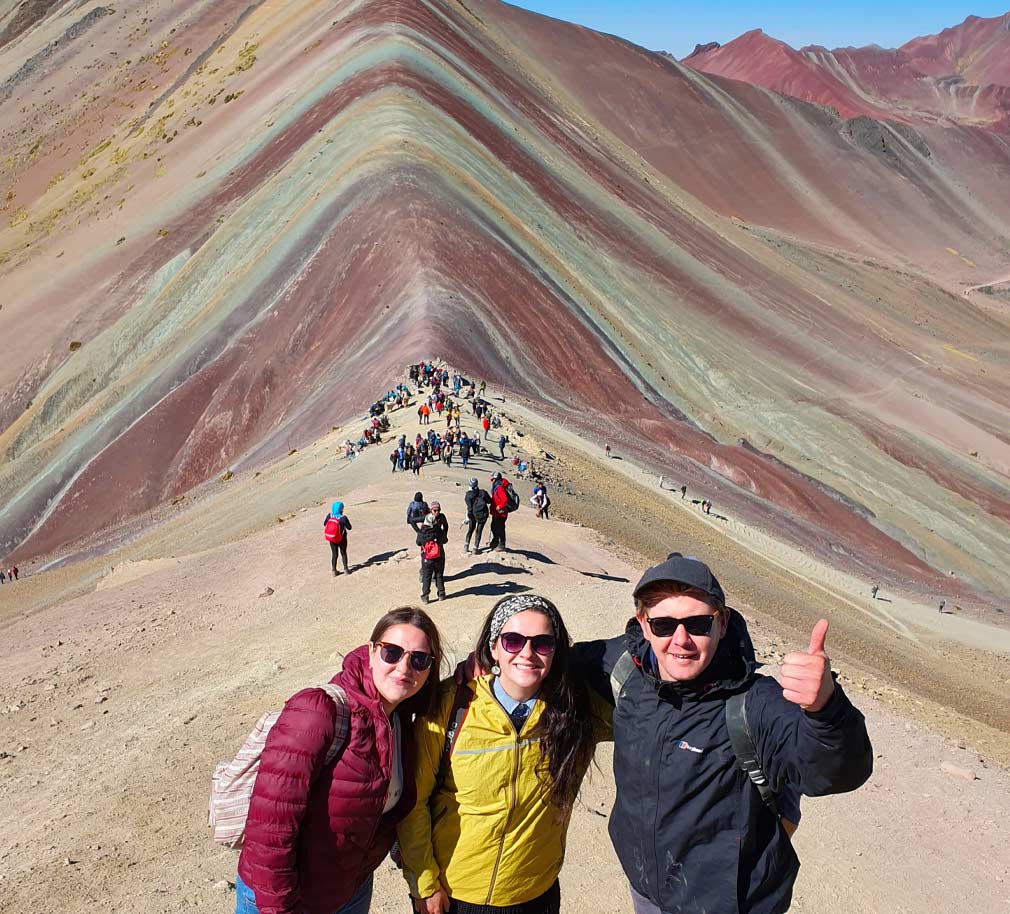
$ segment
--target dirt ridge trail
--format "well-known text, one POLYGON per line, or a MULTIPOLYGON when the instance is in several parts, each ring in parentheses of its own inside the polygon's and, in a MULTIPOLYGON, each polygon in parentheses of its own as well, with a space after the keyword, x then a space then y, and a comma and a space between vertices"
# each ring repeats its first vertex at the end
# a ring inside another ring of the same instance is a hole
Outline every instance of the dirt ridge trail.
MULTIPOLYGON (((260 471, 239 473, 160 515, 112 554, 65 565, 0 593, 4 633, 0 648, 0 906, 5 914, 228 912, 234 909, 235 855, 212 845, 206 824, 208 782, 215 763, 233 754, 258 717, 297 690, 333 675, 343 653, 364 641, 382 610, 418 600, 417 551, 404 511, 415 490, 441 502, 451 526, 446 575, 449 600, 429 606, 455 660, 468 652, 483 616, 499 594, 532 590, 555 598, 576 639, 618 633, 630 613, 630 590, 646 559, 666 549, 669 533, 709 557, 752 626, 757 647, 772 669, 784 651, 806 643, 808 608, 764 606, 764 599, 785 581, 782 571, 740 555, 688 511, 674 511, 572 446, 557 449, 565 474, 581 474, 577 488, 599 493, 598 504, 551 486, 558 519, 539 521, 528 507, 529 483, 517 481, 524 507, 508 521, 510 554, 466 556, 459 527, 466 481, 472 475, 484 481, 501 463, 483 455, 467 469, 433 464, 420 474, 390 474, 387 448, 371 448, 351 463, 336 456, 340 430, 260 471), (341 498, 354 525, 348 541, 352 575, 332 577, 321 521, 333 499, 341 498)), ((846 658, 847 649, 835 654, 843 685, 866 715, 876 754, 876 772, 866 788, 847 796, 807 801, 796 847, 803 862, 793 910, 813 914, 876 914, 880 911, 946 914, 966 903, 983 912, 1006 910, 1009 879, 1002 827, 1010 810, 1010 777, 965 737, 961 746, 901 712, 897 695, 846 658), (970 782, 942 770, 943 763, 978 775, 970 782)), ((601 914, 631 914, 626 885, 605 831, 613 796, 610 747, 604 746, 573 818, 562 882, 563 912, 583 911, 590 895, 601 914)), ((377 873, 373 912, 403 914, 406 902, 403 878, 386 863, 377 873)), ((394 434, 416 432, 416 417, 405 410, 392 415, 394 434)), ((885 630, 879 640, 898 654, 909 641, 885 630)))

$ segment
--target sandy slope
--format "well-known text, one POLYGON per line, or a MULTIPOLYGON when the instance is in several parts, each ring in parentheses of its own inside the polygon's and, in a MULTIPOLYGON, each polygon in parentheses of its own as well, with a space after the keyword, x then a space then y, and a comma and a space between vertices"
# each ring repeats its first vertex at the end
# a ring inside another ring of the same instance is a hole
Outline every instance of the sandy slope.
MULTIPOLYGON (((241 474, 159 514, 113 555, 80 562, 0 589, 0 774, 0 909, 11 914, 48 912, 230 910, 235 856, 210 844, 204 822, 208 777, 215 761, 232 753, 259 714, 302 686, 332 675, 342 652, 362 642, 382 610, 418 598, 416 549, 403 515, 415 487, 441 500, 450 521, 448 601, 430 607, 458 657, 466 651, 490 602, 502 593, 529 588, 556 598, 577 638, 618 632, 630 610, 630 585, 646 560, 627 547, 642 544, 648 518, 635 516, 627 490, 654 501, 651 517, 679 511, 667 532, 717 563, 731 596, 751 619, 760 648, 771 658, 796 645, 808 620, 785 598, 760 615, 749 607, 779 581, 776 565, 758 560, 767 543, 756 534, 744 549, 739 529, 726 536, 685 508, 658 504, 653 492, 633 487, 634 469, 578 455, 576 439, 564 441, 564 470, 590 486, 597 472, 610 483, 588 496, 568 497, 562 483, 554 492, 556 513, 595 515, 603 534, 563 520, 539 521, 525 508, 509 523, 510 555, 464 557, 459 529, 466 472, 458 467, 391 476, 383 447, 349 463, 333 456, 339 433, 256 474, 241 474), (353 575, 333 579, 320 529, 326 503, 342 497, 355 527, 349 541, 353 575), (624 515, 608 506, 623 498, 624 515)), ((835 663, 858 704, 867 714, 877 755, 875 776, 864 790, 847 797, 807 802, 797 842, 803 865, 794 910, 806 912, 997 912, 1010 906, 1010 885, 1002 829, 1010 804, 1010 776, 991 762, 897 709, 909 707, 956 733, 940 706, 844 660, 835 663), (974 770, 979 779, 969 782, 940 769, 943 762, 974 770)), ((631 905, 605 829, 613 789, 607 747, 573 822, 563 886, 566 910, 628 911, 631 905)), ((914 607, 891 606, 894 619, 919 639, 918 643, 855 612, 842 582, 811 569, 808 575, 833 593, 829 614, 847 643, 875 642, 878 649, 918 651, 933 635, 914 618, 914 607)), ((384 867, 378 875, 375 911, 405 911, 400 876, 384 867)), ((981 745, 979 724, 966 724, 964 746, 981 745)), ((495 463, 484 456, 476 464, 484 478, 495 463)), ((413 433, 412 413, 394 417, 413 433)), ((978 680, 993 658, 979 657, 978 680)), ((526 419, 524 442, 536 436, 526 419)))

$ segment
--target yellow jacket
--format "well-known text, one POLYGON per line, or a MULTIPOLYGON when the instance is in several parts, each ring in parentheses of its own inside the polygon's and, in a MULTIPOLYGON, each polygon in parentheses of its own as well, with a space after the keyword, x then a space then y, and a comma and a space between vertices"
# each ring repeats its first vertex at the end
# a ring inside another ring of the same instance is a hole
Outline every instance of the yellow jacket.
MULTIPOLYGON (((475 693, 456 739, 443 787, 429 804, 445 742, 445 732, 456 688, 452 678, 441 683, 439 710, 433 719, 420 718, 415 722, 417 803, 411 813, 398 825, 398 839, 406 877, 414 897, 426 898, 443 886, 450 897, 474 904, 501 906, 520 904, 542 895, 556 880, 563 862, 570 811, 562 811, 552 804, 535 771, 540 761, 539 724, 544 704, 538 701, 519 735, 491 689, 491 676, 482 676, 470 682, 475 693)), ((598 718, 597 739, 610 739, 610 707, 592 696, 598 718)))

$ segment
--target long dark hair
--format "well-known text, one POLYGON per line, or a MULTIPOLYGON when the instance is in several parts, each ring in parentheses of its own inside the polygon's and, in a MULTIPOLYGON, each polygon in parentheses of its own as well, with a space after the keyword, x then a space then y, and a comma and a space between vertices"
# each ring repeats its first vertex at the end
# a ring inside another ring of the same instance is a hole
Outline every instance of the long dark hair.
POLYGON ((369 641, 373 644, 381 640, 388 629, 401 624, 413 626, 423 632, 428 639, 434 657, 426 682, 416 694, 401 704, 398 709, 409 720, 412 715, 431 715, 436 709, 438 702, 438 689, 444 658, 440 634, 434 622, 426 612, 418 607, 404 606, 389 611, 380 618, 373 629, 369 641))
MULTIPOLYGON (((570 674, 571 638, 560 615, 552 602, 540 596, 542 603, 549 607, 557 621, 555 634, 557 643, 550 671, 544 681, 538 696, 545 705, 539 722, 541 756, 537 768, 538 777, 556 807, 566 811, 573 806, 583 777, 592 761, 595 747, 594 717, 586 684, 570 674)), ((475 648, 475 655, 481 669, 490 670, 495 664, 489 642, 493 617, 498 607, 511 597, 504 597, 496 603, 484 621, 475 648)), ((534 605, 522 610, 539 612, 551 620, 551 613, 534 605)))

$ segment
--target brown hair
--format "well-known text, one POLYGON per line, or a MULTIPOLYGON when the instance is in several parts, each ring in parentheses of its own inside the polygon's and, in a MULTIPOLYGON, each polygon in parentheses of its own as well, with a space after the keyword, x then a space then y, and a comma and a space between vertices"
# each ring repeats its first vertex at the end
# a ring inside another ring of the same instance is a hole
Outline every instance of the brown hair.
POLYGON ((642 618, 648 610, 667 597, 687 593, 698 595, 699 599, 703 599, 718 612, 724 612, 726 608, 725 603, 689 585, 675 581, 657 581, 645 587, 634 599, 635 611, 637 616, 642 618))
POLYGON ((432 714, 436 709, 438 701, 438 689, 444 658, 440 634, 434 622, 426 612, 418 607, 404 606, 388 611, 377 622, 368 640, 373 644, 382 639, 384 634, 392 627, 400 624, 413 626, 423 632, 428 639, 434 659, 430 668, 428 678, 418 693, 400 705, 405 718, 409 720, 412 715, 432 714))
MULTIPOLYGON (((540 759, 536 773, 554 805, 564 811, 573 806, 583 778, 592 761, 595 747, 594 723, 597 716, 593 710, 585 683, 570 672, 571 638, 553 602, 540 597, 553 611, 557 620, 556 647, 550 671, 544 681, 538 697, 544 701, 544 709, 540 719, 540 759)), ((485 619, 477 639, 475 654, 479 667, 489 671, 495 664, 489 643, 492 621, 499 606, 509 595, 496 602, 485 619)), ((539 612, 550 619, 545 610, 534 605, 523 611, 539 612)))

